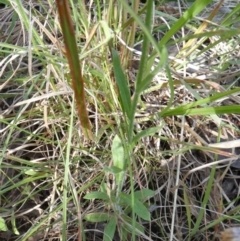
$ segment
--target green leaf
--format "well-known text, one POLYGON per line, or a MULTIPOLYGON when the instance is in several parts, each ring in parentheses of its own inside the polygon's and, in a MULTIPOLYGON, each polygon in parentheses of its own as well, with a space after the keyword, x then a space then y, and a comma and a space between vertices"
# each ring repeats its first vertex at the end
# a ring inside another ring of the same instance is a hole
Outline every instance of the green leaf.
POLYGON ((151 220, 150 212, 148 210, 144 205, 142 202, 137 199, 135 201, 135 211, 138 216, 144 220, 149 221, 151 220))
POLYGON ((112 146, 112 150, 113 166, 121 170, 122 171, 116 174, 115 175, 116 179, 116 183, 119 189, 117 190, 121 191, 122 186, 124 179, 125 176, 126 162, 124 151, 124 147, 123 147, 121 139, 116 135, 113 140, 112 146))
POLYGON ((134 194, 134 195, 136 199, 141 200, 151 197, 156 193, 152 190, 148 189, 143 189, 139 191, 136 191, 134 194))
POLYGON ((115 166, 109 167, 105 167, 107 166, 103 167, 103 170, 106 172, 108 172, 112 174, 117 174, 123 171, 122 170, 122 169, 119 168, 115 166))
POLYGON ((120 199, 120 204, 123 205, 127 205, 131 207, 132 207, 131 196, 130 194, 122 193, 122 191, 119 195, 120 199))
MULTIPOLYGON (((149 221, 151 220, 150 216, 150 212, 148 210, 144 205, 144 204, 137 199, 135 199, 134 207, 135 211, 135 212, 138 216, 144 220, 149 221)), ((119 196, 122 202, 127 204, 132 207, 131 195, 122 193, 120 193, 119 196)))
POLYGON ((94 191, 96 192, 91 192, 85 195, 84 198, 85 199, 91 200, 92 199, 98 199, 108 201, 109 199, 108 195, 106 194, 108 193, 102 192, 94 191))
MULTIPOLYGON (((131 228, 132 219, 126 215, 124 213, 122 216, 123 221, 124 219, 123 225, 123 229, 131 232, 132 230, 131 231, 132 226, 131 228), (127 225, 128 224, 130 225, 127 225)), ((144 227, 142 226, 137 222, 135 224, 135 229, 139 231, 140 232, 144 233, 144 227)))
POLYGON ((104 235, 103 240, 106 241, 112 241, 116 230, 116 223, 117 225, 115 217, 112 217, 107 225, 104 230, 104 235))
POLYGON ((8 229, 6 224, 3 218, 1 216, 0 219, 0 231, 7 231, 8 229))
MULTIPOLYGON (((151 69, 152 65, 150 66, 148 66, 148 61, 147 61, 150 50, 149 51, 150 45, 150 40, 146 34, 144 34, 142 47, 141 52, 141 58, 137 74, 136 79, 136 87, 135 94, 139 95, 141 90, 139 87, 141 84, 143 79, 146 74, 147 73, 151 72, 151 69)), ((147 9, 146 13, 145 24, 148 29, 151 29, 152 25, 153 15, 153 6, 154 4, 150 0, 148 5, 147 3, 147 9)))
POLYGON ((180 106, 174 109, 168 111, 176 110, 180 110, 184 109, 185 110, 190 109, 197 106, 202 105, 204 105, 221 99, 227 97, 232 94, 240 92, 240 88, 237 88, 227 91, 215 94, 212 96, 205 98, 202 99, 202 98, 194 102, 183 105, 180 106))
POLYGON ((23 172, 25 173, 25 174, 30 176, 34 176, 38 174, 39 172, 33 169, 29 169, 23 172))
POLYGON ((121 139, 116 135, 113 140, 112 146, 112 150, 113 166, 114 166, 122 170, 125 170, 126 166, 125 159, 124 151, 124 147, 123 147, 121 139))
POLYGON ((224 18, 221 23, 221 26, 228 26, 233 23, 236 22, 236 16, 239 16, 238 11, 239 13, 240 8, 240 4, 237 4, 230 13, 227 14, 224 18))
POLYGON ((98 212, 100 213, 94 213, 86 214, 84 217, 85 220, 91 222, 104 222, 109 220, 110 215, 106 213, 102 213, 98 212))
POLYGON ((11 218, 12 230, 15 235, 20 235, 20 234, 16 226, 16 221, 14 213, 12 213, 11 218))
POLYGON ((180 115, 199 115, 204 116, 214 114, 238 114, 240 113, 240 109, 239 105, 233 105, 229 106, 225 106, 209 107, 200 108, 188 109, 176 109, 170 110, 166 112, 162 115, 162 117, 180 115))
POLYGON ((238 105, 224 106, 211 107, 197 108, 192 108, 198 106, 205 105, 210 103, 227 97, 232 94, 240 92, 240 88, 235 88, 228 91, 222 92, 206 98, 197 100, 197 101, 187 104, 179 106, 173 109, 168 109, 167 111, 163 111, 159 113, 159 117, 163 117, 177 115, 202 115, 217 114, 221 114, 240 113, 240 109, 238 105))
POLYGON ((5 5, 10 6, 10 2, 7 0, 0 0, 0 4, 1 4, 5 5))
POLYGON ((140 131, 138 134, 133 137, 133 143, 136 144, 140 139, 144 137, 153 135, 159 131, 161 128, 162 130, 162 128, 164 124, 164 123, 163 121, 162 125, 156 127, 152 127, 145 130, 140 131))
POLYGON ((202 222, 204 220, 205 212, 207 206, 209 202, 209 199, 211 195, 213 188, 214 183, 215 181, 215 177, 216 169, 217 165, 215 163, 215 165, 211 167, 211 170, 208 181, 206 188, 204 192, 204 196, 202 201, 201 202, 201 207, 199 210, 198 216, 197 219, 194 224, 194 227, 191 229, 190 238, 194 236, 198 232, 202 222))
POLYGON ((208 4, 212 2, 212 0, 196 0, 192 5, 183 15, 169 30, 163 37, 160 42, 160 46, 164 46, 171 38, 174 34, 178 31, 190 20, 194 17, 205 8, 208 4))
POLYGON ((126 78, 121 67, 121 63, 119 57, 117 53, 114 49, 112 49, 112 53, 113 67, 114 74, 117 84, 119 91, 120 98, 123 111, 129 119, 130 117, 131 103, 131 99, 130 90, 128 86, 128 83, 126 78))
MULTIPOLYGON (((141 84, 141 85, 137 86, 139 87, 139 91, 143 91, 147 89, 152 80, 161 69, 165 67, 168 63, 168 52, 166 46, 162 46, 159 50, 161 58, 160 57, 160 62, 158 64, 154 69, 152 72, 152 70, 148 72, 147 71, 147 75, 143 80, 141 84)), ((148 61, 148 65, 151 65, 152 68, 153 63, 155 60, 155 52, 154 54, 150 56, 148 61)))

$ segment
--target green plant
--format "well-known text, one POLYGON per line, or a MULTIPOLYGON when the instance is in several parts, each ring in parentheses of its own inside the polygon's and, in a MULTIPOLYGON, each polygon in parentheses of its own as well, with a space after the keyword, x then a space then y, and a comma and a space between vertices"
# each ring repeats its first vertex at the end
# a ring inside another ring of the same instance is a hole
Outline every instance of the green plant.
POLYGON ((132 228, 136 229, 135 230, 137 235, 144 235, 144 229, 139 222, 133 227, 129 215, 134 212, 137 216, 143 220, 150 221, 150 213, 144 203, 147 199, 153 196, 154 191, 147 189, 143 189, 138 191, 134 191, 134 204, 132 201, 132 195, 124 193, 123 189, 126 178, 127 172, 127 160, 124 152, 124 147, 122 143, 120 138, 116 135, 113 140, 112 149, 112 153, 113 165, 110 167, 104 167, 104 170, 107 176, 111 174, 114 176, 114 185, 115 189, 111 189, 106 183, 102 183, 101 187, 101 191, 91 192, 84 196, 85 199, 94 200, 100 200, 104 201, 105 205, 110 207, 110 213, 103 212, 91 213, 86 215, 85 218, 87 221, 94 222, 103 222, 107 221, 108 223, 105 228, 104 233, 104 241, 111 240, 113 239, 114 235, 116 235, 115 231, 117 228, 122 241, 128 239, 128 233, 132 233, 132 228))

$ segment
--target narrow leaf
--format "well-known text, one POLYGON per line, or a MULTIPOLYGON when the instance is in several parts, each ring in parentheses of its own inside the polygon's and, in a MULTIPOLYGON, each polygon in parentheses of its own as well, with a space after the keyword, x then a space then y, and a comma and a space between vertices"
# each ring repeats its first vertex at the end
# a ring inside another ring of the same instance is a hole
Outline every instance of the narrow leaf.
POLYGON ((151 220, 150 213, 147 208, 146 208, 142 202, 137 199, 135 201, 135 210, 136 214, 144 220, 149 221, 151 220))
POLYGON ((170 29, 164 36, 161 40, 160 42, 160 46, 164 46, 171 38, 174 34, 180 30, 186 23, 194 17, 205 8, 208 4, 212 2, 212 0, 196 0, 192 5, 183 15, 170 29))
POLYGON ((106 241, 112 241, 116 230, 116 225, 117 225, 115 217, 112 217, 107 225, 104 230, 104 235, 103 240, 106 241))
POLYGON ((109 200, 109 198, 107 194, 108 193, 102 192, 94 191, 96 192, 91 192, 85 195, 84 198, 85 199, 91 200, 92 199, 108 200, 109 200))
POLYGON ((1 216, 0 219, 0 231, 7 231, 8 229, 6 224, 3 218, 1 216))
POLYGON ((119 168, 115 166, 109 167, 105 167, 107 166, 103 167, 103 170, 106 172, 108 172, 112 174, 117 174, 123 171, 122 170, 122 169, 119 168))
POLYGON ((16 235, 20 235, 20 234, 16 226, 16 221, 14 213, 11 218, 12 229, 14 234, 16 235))
POLYGON ((112 147, 112 151, 113 165, 118 168, 122 170, 124 170, 126 166, 125 161, 124 151, 124 147, 123 147, 121 139, 116 135, 113 140, 112 147))
MULTIPOLYGON (((150 219, 150 213, 146 207, 145 208, 144 204, 137 199, 135 199, 134 206, 135 213, 141 218, 144 220, 149 221, 150 221, 151 217, 150 219)), ((131 195, 126 194, 122 193, 119 194, 121 195, 119 195, 122 202, 127 204, 133 208, 132 204, 131 195)))
MULTIPOLYGON (((124 219, 123 225, 123 229, 131 232, 132 227, 133 228, 131 224, 132 219, 130 219, 132 218, 124 214, 122 216, 123 221, 124 219)), ((135 224, 135 228, 138 234, 139 232, 144 233, 144 227, 137 222, 135 224)))
POLYGON ((121 139, 116 135, 113 140, 112 146, 112 150, 113 166, 121 170, 121 172, 115 174, 116 179, 116 183, 118 187, 118 191, 121 191, 122 185, 124 181, 126 165, 126 159, 124 153, 124 147, 123 147, 121 139))
POLYGON ((136 191, 134 194, 134 196, 137 198, 135 199, 141 200, 151 197, 156 193, 152 190, 148 189, 141 189, 143 190, 136 191))
POLYGON ((153 127, 149 128, 145 130, 140 131, 137 135, 133 137, 133 143, 136 144, 140 139, 144 137, 153 135, 159 131, 161 128, 162 130, 163 125, 163 123, 161 126, 153 127))
POLYGON ((70 73, 72 78, 72 84, 75 96, 78 114, 83 130, 84 135, 89 139, 93 139, 93 135, 92 135, 90 122, 89 120, 85 102, 84 85, 84 80, 82 74, 81 67, 78 56, 78 52, 73 25, 70 14, 69 6, 68 1, 64 0, 56 0, 60 21, 61 27, 63 32, 63 36, 65 44, 66 49, 66 53, 68 60, 70 69, 70 73))
MULTIPOLYGON (((184 195, 184 201, 186 209, 186 212, 188 224, 188 230, 192 230, 191 229, 191 218, 192 220, 191 216, 191 212, 190 207, 191 203, 190 205, 188 194, 187 196, 186 186, 184 185, 183 193, 184 195)), ((190 236, 189 236, 188 240, 190 240, 190 236)), ((190 235, 190 231, 189 232, 190 235)))
POLYGON ((175 109, 165 112, 162 116, 160 112, 160 114, 162 117, 180 115, 197 115, 204 116, 214 114, 238 114, 240 113, 240 109, 239 105, 234 105, 230 106, 223 106, 211 107, 199 108, 184 110, 186 109, 175 109))
POLYGON ((121 63, 119 57, 117 53, 114 49, 112 49, 112 53, 113 65, 114 74, 117 84, 119 92, 121 103, 123 111, 129 119, 130 118, 131 100, 130 90, 128 84, 127 80, 125 76, 121 67, 121 63))
POLYGON ((237 88, 227 91, 215 94, 212 96, 205 98, 202 99, 202 98, 194 102, 183 105, 180 106, 175 108, 174 110, 180 110, 184 109, 186 110, 200 105, 204 105, 221 99, 227 97, 232 94, 240 92, 240 88, 237 88))

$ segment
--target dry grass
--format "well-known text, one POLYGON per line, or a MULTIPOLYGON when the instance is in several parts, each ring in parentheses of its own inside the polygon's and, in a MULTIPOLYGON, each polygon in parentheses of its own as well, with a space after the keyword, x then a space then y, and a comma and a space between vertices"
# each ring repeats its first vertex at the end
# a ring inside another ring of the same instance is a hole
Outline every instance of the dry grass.
MULTIPOLYGON (((83 197, 92 191, 97 191, 104 186, 109 193, 115 190, 115 179, 103 167, 112 167, 112 143, 115 135, 125 136, 123 119, 120 111, 116 86, 113 81, 111 61, 106 53, 107 47, 103 46, 84 59, 84 75, 87 79, 86 88, 89 115, 96 137, 96 142, 87 141, 81 133, 76 113, 72 111, 73 101, 73 94, 68 78, 68 71, 55 6, 50 2, 33 3, 23 2, 24 9, 33 13, 27 30, 26 21, 18 17, 22 15, 15 1, 10 1, 11 5, 1 7, 0 12, 0 98, 0 145, 2 154, 0 160, 1 170, 0 179, 1 183, 0 214, 9 230, 0 232, 0 240, 60 240, 63 228, 67 229, 67 240, 81 240, 78 236, 80 232, 85 233, 85 240, 102 240, 106 223, 92 223, 85 219, 92 213, 100 213, 115 214, 119 229, 114 236, 114 241, 122 240, 124 233, 121 228, 126 221, 114 209, 114 205, 100 200, 87 200, 83 197), (63 198, 65 168, 67 159, 69 163, 69 181, 68 204, 63 198), (63 224, 62 209, 67 204, 67 224, 63 224), (73 130, 69 131, 71 117, 73 130)), ((146 229, 135 240, 202 240, 219 240, 220 232, 227 227, 237 226, 239 222, 239 160, 232 162, 233 158, 240 153, 238 147, 233 154, 231 149, 211 149, 208 144, 225 141, 223 148, 228 147, 230 140, 239 139, 239 114, 180 116, 158 117, 157 113, 166 107, 171 100, 173 106, 191 102, 231 88, 239 85, 239 36, 235 36, 229 41, 221 41, 207 51, 202 51, 218 41, 218 37, 214 36, 189 46, 189 55, 183 57, 187 50, 182 50, 182 45, 172 46, 169 63, 175 87, 172 101, 171 92, 167 84, 168 78, 164 72, 159 73, 139 101, 134 131, 143 130, 159 126, 159 131, 141 139, 133 149, 134 159, 132 176, 128 173, 122 190, 128 195, 131 191, 131 180, 134 180, 134 190, 152 189, 155 194, 143 200, 151 214, 150 222, 137 218, 138 223, 146 229)), ((212 106, 235 105, 240 103, 239 95, 230 95, 212 104, 212 106)), ((132 65, 126 71, 130 81, 134 83, 135 74, 139 67, 132 65)), ((163 17, 156 16, 156 26, 163 24, 163 17)), ((83 46, 86 40, 80 33, 78 45, 83 46)), ((92 44, 101 40, 100 30, 92 44)), ((97 20, 95 13, 90 12, 93 20, 97 20)), ((204 15, 196 19, 196 23, 200 23, 204 15)), ((131 240, 131 232, 127 232, 127 240, 131 240)), ((190 33, 190 28, 186 27, 185 34, 190 33)), ((135 52, 134 61, 140 57, 135 52)), ((117 42, 123 47, 123 42, 117 42)), ((163 34, 158 30, 157 35, 163 34)), ((79 26, 78 33, 82 32, 79 26)))

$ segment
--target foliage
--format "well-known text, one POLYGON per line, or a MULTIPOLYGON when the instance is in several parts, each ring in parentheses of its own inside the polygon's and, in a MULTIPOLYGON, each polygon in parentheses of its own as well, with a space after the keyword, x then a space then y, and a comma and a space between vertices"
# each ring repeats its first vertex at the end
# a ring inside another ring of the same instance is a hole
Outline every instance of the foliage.
MULTIPOLYGON (((43 1, 30 5, 26 1, 0 1, 4 6, 0 15, 2 26, 0 32, 0 67, 1 108, 0 131, 2 136, 0 161, 1 171, 1 231, 6 234, 10 229, 13 233, 12 240, 35 240, 60 236, 62 240, 91 240, 97 237, 105 241, 110 240, 187 240, 212 239, 213 232, 217 238, 222 228, 232 222, 237 225, 239 218, 239 198, 234 191, 238 182, 229 181, 236 156, 228 150, 228 138, 239 140, 239 54, 239 30, 238 25, 240 4, 236 3, 232 8, 228 8, 223 1, 199 0, 193 1, 175 1, 179 4, 149 0, 142 4, 140 0, 128 1, 73 1, 57 0, 56 5, 51 1, 43 1), (210 144, 222 142, 225 137, 224 150, 210 144), (225 188, 230 183, 232 190, 225 188)), ((234 148, 240 144, 234 141, 234 148)))

